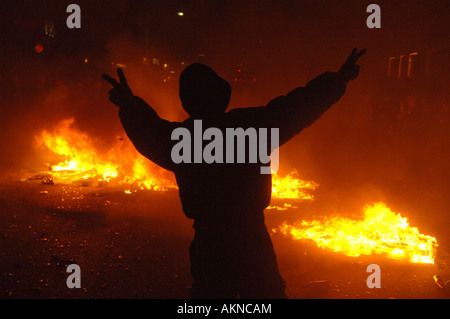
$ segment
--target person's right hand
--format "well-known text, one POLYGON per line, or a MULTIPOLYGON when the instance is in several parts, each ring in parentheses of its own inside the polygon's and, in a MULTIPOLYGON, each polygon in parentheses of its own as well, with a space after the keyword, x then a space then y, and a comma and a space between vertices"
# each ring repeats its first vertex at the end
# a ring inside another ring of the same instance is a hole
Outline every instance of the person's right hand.
POLYGON ((134 96, 131 90, 128 85, 127 81, 121 68, 117 68, 117 73, 119 77, 119 83, 113 78, 106 74, 102 74, 102 78, 111 84, 113 87, 109 92, 110 96, 109 98, 111 102, 118 106, 123 106, 129 104, 132 100, 134 96))

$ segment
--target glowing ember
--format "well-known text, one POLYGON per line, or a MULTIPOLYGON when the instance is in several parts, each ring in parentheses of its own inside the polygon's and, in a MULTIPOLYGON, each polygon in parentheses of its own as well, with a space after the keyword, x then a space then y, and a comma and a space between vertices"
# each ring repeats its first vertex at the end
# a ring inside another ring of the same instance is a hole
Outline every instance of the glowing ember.
POLYGON ((63 120, 52 132, 45 130, 36 138, 39 145, 44 145, 54 153, 62 156, 63 161, 53 165, 48 164, 52 174, 55 179, 63 183, 71 182, 79 180, 95 180, 99 182, 116 182, 120 184, 132 185, 133 187, 142 189, 165 190, 176 186, 172 178, 163 172, 160 168, 153 164, 138 153, 127 139, 122 141, 105 152, 98 151, 93 140, 87 135, 72 127, 74 119, 63 120))
POLYGON ((435 237, 420 234, 418 228, 409 226, 408 220, 393 212, 383 203, 376 203, 372 205, 366 205, 363 209, 364 219, 355 220, 338 216, 331 218, 323 218, 322 220, 304 221, 296 225, 289 225, 285 223, 273 232, 279 231, 285 235, 290 235, 295 240, 312 240, 321 248, 343 253, 348 256, 355 257, 362 255, 381 254, 393 259, 408 261, 414 263, 434 263, 435 253, 438 245, 435 237))
POLYGON ((294 170, 288 175, 284 177, 280 177, 275 173, 272 177, 272 195, 277 198, 286 199, 292 199, 311 200, 315 197, 309 192, 316 189, 319 185, 312 181, 305 181, 297 178, 298 174, 296 170, 294 170))

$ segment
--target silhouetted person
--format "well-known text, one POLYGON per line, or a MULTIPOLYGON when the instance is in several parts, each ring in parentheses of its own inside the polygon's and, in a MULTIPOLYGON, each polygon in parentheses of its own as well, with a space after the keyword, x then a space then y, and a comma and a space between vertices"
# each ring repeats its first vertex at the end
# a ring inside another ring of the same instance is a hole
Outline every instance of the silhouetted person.
POLYGON ((205 164, 174 164, 171 158, 171 151, 175 141, 171 140, 172 131, 179 127, 188 128, 193 138, 193 124, 195 119, 202 119, 203 130, 212 127, 221 129, 225 137, 225 128, 279 128, 280 146, 314 122, 344 95, 347 82, 357 77, 360 67, 355 63, 365 51, 357 52, 355 48, 339 71, 324 73, 307 84, 269 102, 266 106, 236 109, 226 112, 230 100, 231 86, 209 67, 198 63, 188 66, 180 75, 179 94, 183 107, 191 117, 181 123, 163 120, 141 98, 134 96, 128 85, 122 70, 118 69, 119 82, 106 75, 102 76, 114 87, 110 92, 110 100, 119 107, 119 115, 126 132, 138 151, 152 161, 174 173, 179 187, 179 192, 184 212, 188 218, 194 219, 195 236, 190 248, 191 273, 193 278, 191 298, 285 298, 285 284, 279 272, 271 239, 264 222, 264 210, 271 202, 271 175, 260 173, 260 164, 229 164, 221 163, 205 164))

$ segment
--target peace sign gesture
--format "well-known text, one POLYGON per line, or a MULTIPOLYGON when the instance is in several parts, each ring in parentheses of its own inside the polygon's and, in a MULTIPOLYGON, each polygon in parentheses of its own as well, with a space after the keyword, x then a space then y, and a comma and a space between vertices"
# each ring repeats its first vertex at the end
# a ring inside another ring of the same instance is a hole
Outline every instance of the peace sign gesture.
POLYGON ((362 55, 366 53, 366 50, 364 49, 358 52, 356 48, 354 48, 349 56, 345 62, 341 67, 338 73, 342 78, 345 82, 349 82, 350 80, 354 80, 359 74, 360 66, 356 64, 356 63, 362 55))
POLYGON ((109 92, 110 96, 109 98, 111 102, 118 106, 122 106, 126 105, 130 102, 134 95, 129 87, 126 79, 122 69, 118 68, 117 72, 120 82, 118 82, 113 78, 106 74, 102 74, 102 78, 111 84, 113 87, 109 92))

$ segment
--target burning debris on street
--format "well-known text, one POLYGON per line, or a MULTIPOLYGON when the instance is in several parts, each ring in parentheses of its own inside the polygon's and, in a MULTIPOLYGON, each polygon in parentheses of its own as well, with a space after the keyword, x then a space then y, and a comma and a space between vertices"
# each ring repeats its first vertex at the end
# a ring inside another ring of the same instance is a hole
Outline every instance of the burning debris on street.
POLYGON ((384 255, 388 258, 415 263, 434 263, 436 251, 438 245, 436 238, 426 235, 420 234, 417 227, 411 227, 406 218, 393 212, 383 203, 376 203, 372 205, 368 205, 363 208, 363 216, 353 219, 339 216, 333 217, 325 217, 311 221, 303 221, 293 225, 285 223, 274 231, 291 237, 296 240, 312 240, 321 248, 331 250, 352 257, 376 254, 384 255))
MULTIPOLYGON (((117 138, 118 142, 105 152, 95 148, 95 141, 86 134, 73 127, 74 119, 68 119, 62 121, 52 129, 42 131, 36 138, 36 147, 44 151, 48 151, 55 155, 53 163, 46 163, 49 169, 44 175, 35 175, 29 178, 43 178, 43 184, 68 184, 77 183, 85 186, 90 185, 121 185, 125 187, 130 187, 135 190, 147 190, 163 191, 169 189, 177 189, 176 182, 169 172, 165 172, 138 153, 127 138, 117 138), (60 163, 57 158, 63 158, 60 163)), ((314 199, 313 191, 320 186, 316 182, 301 180, 297 171, 295 169, 289 174, 281 178, 277 173, 273 173, 272 190, 272 195, 274 199, 296 202, 314 199)), ((270 206, 269 209, 281 210, 292 207, 292 203, 283 202, 280 206, 270 206)), ((126 189, 124 193, 131 193, 131 189, 126 189)))
POLYGON ((161 169, 149 162, 134 149, 128 139, 118 138, 118 143, 104 153, 95 148, 95 143, 92 138, 76 129, 71 127, 75 119, 69 119, 61 122, 52 132, 45 130, 36 137, 38 147, 45 147, 54 154, 63 157, 63 161, 56 164, 48 163, 49 171, 54 182, 65 184, 78 181, 86 185, 94 182, 99 185, 106 184, 131 186, 136 189, 148 189, 160 191, 176 187, 176 183, 167 176, 161 175, 161 169))
MULTIPOLYGON (((361 255, 381 254, 396 260, 402 260, 414 263, 434 263, 437 245, 436 238, 421 234, 417 228, 409 226, 407 219, 393 212, 383 202, 364 206, 362 217, 353 219, 339 216, 329 218, 327 213, 321 219, 310 221, 303 220, 291 225, 285 222, 273 230, 297 240, 313 240, 319 247, 342 253, 351 257, 357 257, 361 255)), ((125 194, 132 194, 131 185, 135 191, 144 189, 162 191, 172 188, 177 189, 176 182, 170 176, 161 174, 161 169, 151 164, 131 146, 127 139, 120 139, 119 143, 104 153, 94 148, 94 141, 89 136, 72 127, 74 120, 68 119, 63 121, 50 131, 45 130, 36 137, 37 146, 46 148, 57 156, 63 156, 63 161, 56 164, 49 164, 49 177, 43 179, 42 184, 54 183, 69 185, 76 182, 85 186, 92 185, 95 180, 98 186, 123 185, 125 194)), ((266 210, 277 210, 298 209, 298 204, 305 200, 314 200, 314 191, 320 186, 317 182, 298 179, 298 172, 294 170, 283 178, 274 172, 272 180, 272 190, 273 204, 266 210)))

